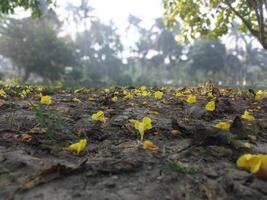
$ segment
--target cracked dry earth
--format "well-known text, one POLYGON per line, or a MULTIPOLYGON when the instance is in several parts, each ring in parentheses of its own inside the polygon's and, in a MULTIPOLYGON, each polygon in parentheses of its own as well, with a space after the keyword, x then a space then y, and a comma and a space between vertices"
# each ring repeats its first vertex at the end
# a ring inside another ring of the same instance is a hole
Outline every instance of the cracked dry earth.
POLYGON ((170 89, 163 90, 164 94, 163 100, 156 100, 153 96, 147 97, 139 96, 128 100, 124 100, 123 89, 117 88, 105 93, 101 90, 85 90, 75 93, 71 90, 58 90, 46 91, 42 93, 52 96, 53 104, 45 107, 46 116, 51 118, 51 112, 57 113, 47 127, 41 127, 34 110, 28 101, 38 104, 39 100, 34 91, 28 97, 23 99, 12 93, 8 93, 4 103, 0 108, 0 199, 42 199, 46 200, 58 199, 125 200, 155 199, 164 200, 219 199, 223 200, 240 199, 267 199, 267 181, 236 166, 236 159, 245 153, 267 153, 267 98, 255 103, 249 92, 244 91, 238 94, 233 90, 216 96, 216 110, 212 113, 205 111, 205 105, 210 97, 193 88, 191 92, 196 93, 198 97, 197 103, 192 105, 175 96, 175 91, 170 89), (136 130, 129 123, 129 119, 141 119, 145 116, 149 116, 152 120, 152 129, 145 132, 145 140, 150 140, 159 147, 159 151, 144 150, 136 130), (85 150, 80 154, 64 151, 63 148, 81 138, 87 138, 88 144, 85 150), (102 110, 108 119, 106 123, 95 122, 90 120, 90 116, 98 110, 102 110), (214 124, 224 120, 232 120, 230 131, 213 128, 214 124), (251 109, 256 120, 250 123, 244 121, 240 119, 245 109, 251 109), (244 148, 245 141, 253 144, 251 148, 244 148), (111 102, 115 92, 119 101, 111 102), (75 96, 81 103, 72 101, 75 96), (52 130, 53 135, 47 133, 48 128, 52 130))

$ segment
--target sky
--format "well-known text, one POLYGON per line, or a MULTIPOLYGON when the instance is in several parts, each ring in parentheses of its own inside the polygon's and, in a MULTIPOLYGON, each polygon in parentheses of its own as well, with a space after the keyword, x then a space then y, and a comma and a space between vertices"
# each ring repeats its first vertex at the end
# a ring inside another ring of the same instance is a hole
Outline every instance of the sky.
MULTIPOLYGON (((154 19, 158 17, 162 16, 163 13, 162 0, 88 0, 90 6, 94 8, 93 14, 101 19, 103 22, 107 23, 112 20, 116 25, 119 29, 121 33, 124 31, 127 26, 127 19, 130 14, 137 16, 143 20, 142 25, 146 27, 152 25, 154 19)), ((61 9, 69 3, 71 3, 78 6, 80 1, 76 0, 77 1, 69 0, 56 0, 61 9)))
MULTIPOLYGON (((128 49, 133 46, 139 38, 139 36, 136 30, 130 30, 126 31, 127 26, 129 25, 127 19, 130 14, 136 16, 142 20, 140 25, 144 27, 149 28, 154 22, 155 18, 163 16, 163 11, 162 0, 88 0, 90 6, 94 8, 93 15, 99 18, 102 22, 106 23, 113 22, 118 29, 117 33, 121 35, 121 40, 123 44, 125 49, 128 49)), ((60 15, 64 18, 66 14, 64 7, 69 3, 77 6, 81 5, 79 0, 72 1, 74 0, 57 0, 58 7, 56 9, 60 15)), ((64 28, 65 33, 72 35, 77 28, 73 25, 67 23, 64 28)))

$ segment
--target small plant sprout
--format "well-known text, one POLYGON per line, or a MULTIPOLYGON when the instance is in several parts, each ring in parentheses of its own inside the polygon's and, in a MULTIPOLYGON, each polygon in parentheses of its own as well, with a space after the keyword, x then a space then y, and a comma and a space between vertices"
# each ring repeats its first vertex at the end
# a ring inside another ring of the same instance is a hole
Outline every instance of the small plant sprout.
POLYGON ((144 136, 144 132, 147 130, 151 129, 152 127, 151 123, 151 119, 149 117, 145 117, 141 120, 143 121, 134 120, 130 120, 131 123, 135 128, 136 129, 138 130, 141 137, 141 141, 143 141, 144 136))
POLYGON ((71 144, 70 146, 63 148, 63 150, 68 151, 72 151, 77 153, 78 154, 83 151, 84 151, 85 148, 87 144, 87 140, 86 139, 82 139, 77 143, 71 144))
POLYGON ((91 117, 93 121, 99 121, 105 123, 107 119, 104 115, 104 112, 102 111, 98 111, 98 112, 93 114, 91 117))

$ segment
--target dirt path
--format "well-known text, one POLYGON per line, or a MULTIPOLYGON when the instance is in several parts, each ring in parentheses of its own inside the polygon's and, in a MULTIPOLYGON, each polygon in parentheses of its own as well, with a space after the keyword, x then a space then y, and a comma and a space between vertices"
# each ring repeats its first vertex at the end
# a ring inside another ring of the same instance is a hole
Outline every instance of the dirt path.
POLYGON ((245 153, 267 153, 267 104, 266 97, 256 102, 251 92, 220 89, 220 94, 213 93, 212 97, 208 93, 213 91, 203 87, 199 88, 179 89, 184 95, 194 94, 198 97, 195 104, 186 103, 185 97, 174 96, 178 89, 163 89, 164 97, 160 101, 154 98, 152 90, 147 90, 152 96, 140 95, 133 89, 126 90, 135 96, 125 100, 126 93, 124 89, 119 88, 106 90, 83 89, 79 91, 55 89, 51 90, 45 89, 41 92, 52 97, 53 103, 48 106, 35 107, 28 103, 39 105, 38 90, 30 87, 31 92, 23 99, 19 95, 24 88, 19 87, 6 89, 7 97, 1 99, 3 103, 0 108, 0 199, 97 199, 102 200, 177 199, 206 199, 210 200, 219 199, 267 199, 267 181, 237 167, 236 162, 239 156, 245 153), (157 152, 144 149, 137 130, 130 124, 129 119, 141 119, 146 116, 151 118, 153 128, 145 132, 144 140, 150 140, 160 148, 157 152), (89 140, 85 150, 80 155, 62 149, 72 143, 76 142, 81 138, 89 140), (108 119, 106 123, 91 121, 91 115, 99 110, 103 111, 108 119), (214 128, 215 123, 231 120, 231 127, 230 131, 214 128), (241 116, 248 108, 256 119, 251 122, 241 120, 241 116), (208 113, 205 108, 206 103, 213 98, 216 102, 216 110, 208 113), (119 97, 116 102, 111 101, 114 96, 119 97), (251 147, 245 147, 244 143, 249 143, 251 147))

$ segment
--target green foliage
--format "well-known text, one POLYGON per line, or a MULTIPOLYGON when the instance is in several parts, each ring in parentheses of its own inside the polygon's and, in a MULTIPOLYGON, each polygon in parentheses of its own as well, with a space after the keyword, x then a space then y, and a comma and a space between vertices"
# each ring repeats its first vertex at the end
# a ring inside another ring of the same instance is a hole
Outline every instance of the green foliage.
POLYGON ((57 111, 53 110, 46 110, 45 106, 44 106, 40 104, 38 106, 34 107, 35 116, 37 121, 40 125, 41 128, 45 129, 45 136, 49 139, 55 139, 57 132, 62 130, 63 126, 63 122, 62 118, 57 111))
POLYGON ((267 10, 267 1, 250 1, 228 0, 206 0, 202 1, 194 0, 164 0, 164 4, 166 20, 166 25, 170 27, 176 27, 176 20, 182 21, 182 30, 180 38, 180 41, 184 42, 188 42, 199 36, 211 39, 215 39, 227 33, 229 29, 229 24, 238 19, 241 20, 242 24, 238 29, 245 32, 249 31, 253 36, 257 38, 264 48, 267 49, 267 18, 265 14, 267 10))
POLYGON ((176 162, 178 163, 170 163, 169 166, 170 169, 175 172, 182 173, 188 173, 190 174, 197 173, 198 170, 197 169, 195 166, 189 166, 180 162, 176 162))
POLYGON ((53 0, 42 0, 44 1, 36 0, 1 0, 0 5, 0 15, 3 14, 13 14, 15 10, 15 8, 20 7, 22 7, 27 10, 29 9, 32 11, 32 15, 35 16, 39 16, 42 14, 42 10, 44 6, 47 6, 53 3, 53 0))
POLYGON ((192 59, 191 67, 193 71, 200 69, 206 72, 211 71, 216 72, 214 71, 219 71, 224 69, 225 63, 226 50, 224 44, 217 40, 213 41, 201 40, 202 41, 198 41, 193 45, 191 50, 189 54, 189 58, 192 59))

